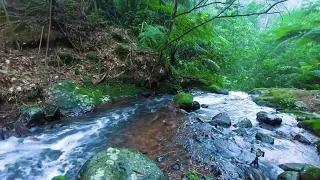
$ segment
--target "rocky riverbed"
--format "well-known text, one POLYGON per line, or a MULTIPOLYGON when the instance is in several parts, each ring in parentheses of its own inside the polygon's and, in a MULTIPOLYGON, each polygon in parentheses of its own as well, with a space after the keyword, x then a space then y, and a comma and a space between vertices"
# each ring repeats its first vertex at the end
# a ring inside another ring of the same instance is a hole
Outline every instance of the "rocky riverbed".
POLYGON ((174 107, 167 108, 169 102, 173 100, 173 96, 163 96, 141 99, 134 98, 120 101, 107 108, 101 108, 94 112, 86 114, 80 117, 65 119, 59 124, 31 128, 31 136, 21 138, 13 137, 0 141, 0 179, 50 179, 58 175, 64 175, 70 179, 76 178, 81 167, 93 154, 111 147, 128 148, 132 150, 137 150, 155 162, 169 179, 182 179, 193 173, 200 177, 211 179, 235 179, 239 178, 264 179, 276 179, 279 174, 285 171, 278 166, 285 163, 306 163, 310 165, 319 165, 320 161, 315 145, 318 139, 316 136, 297 126, 298 123, 295 116, 276 112, 275 109, 259 106, 251 100, 248 94, 237 92, 232 92, 228 95, 223 95, 200 92, 193 92, 194 100, 202 104, 201 109, 189 113, 179 110, 174 107), (282 119, 281 124, 269 124, 257 119, 257 113, 262 111, 271 116, 275 116, 282 119), (259 158, 260 168, 255 168, 248 165, 255 159, 255 155, 251 152, 251 148, 260 149, 265 152, 265 156, 259 158))

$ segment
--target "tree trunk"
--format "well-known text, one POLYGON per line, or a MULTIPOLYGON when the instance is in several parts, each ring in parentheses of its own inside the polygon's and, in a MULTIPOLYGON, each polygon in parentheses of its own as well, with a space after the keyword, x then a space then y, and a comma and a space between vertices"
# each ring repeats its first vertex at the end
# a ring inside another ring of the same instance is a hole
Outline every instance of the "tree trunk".
MULTIPOLYGON (((175 20, 177 13, 178 8, 179 0, 175 0, 174 8, 173 11, 171 19, 171 22, 169 26, 169 32, 171 33, 173 27, 175 22, 175 20)), ((170 45, 170 64, 173 66, 177 65, 176 64, 176 60, 175 56, 177 51, 177 49, 174 45, 170 45)))

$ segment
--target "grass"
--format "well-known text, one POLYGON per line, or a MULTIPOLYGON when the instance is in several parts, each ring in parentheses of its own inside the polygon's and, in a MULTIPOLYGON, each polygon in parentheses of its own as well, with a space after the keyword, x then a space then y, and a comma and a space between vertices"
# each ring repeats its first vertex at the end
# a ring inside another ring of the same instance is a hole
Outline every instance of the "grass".
POLYGON ((292 89, 270 89, 258 88, 260 89, 255 89, 252 91, 257 92, 265 91, 268 93, 260 94, 260 96, 254 99, 257 103, 264 104, 271 104, 285 108, 295 108, 296 106, 295 102, 296 103, 298 101, 294 96, 295 91, 292 89))
POLYGON ((291 114, 302 117, 305 117, 309 119, 315 119, 320 118, 320 115, 316 113, 312 113, 296 110, 282 110, 279 112, 284 113, 291 114))

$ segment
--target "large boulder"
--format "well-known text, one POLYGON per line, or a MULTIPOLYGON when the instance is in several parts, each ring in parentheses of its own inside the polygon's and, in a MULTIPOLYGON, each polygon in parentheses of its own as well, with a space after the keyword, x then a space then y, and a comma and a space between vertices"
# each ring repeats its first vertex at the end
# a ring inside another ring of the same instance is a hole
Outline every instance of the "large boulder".
POLYGON ((313 165, 302 163, 287 163, 283 164, 280 164, 279 167, 285 171, 294 171, 299 172, 305 167, 310 167, 313 165))
POLYGON ((215 84, 213 84, 209 86, 204 89, 206 90, 213 93, 227 95, 229 94, 229 91, 225 89, 224 89, 219 86, 215 84))
POLYGON ((116 180, 134 179, 137 180, 166 180, 168 179, 153 161, 145 157, 141 152, 131 151, 127 149, 122 149, 110 148, 106 150, 96 154, 85 163, 81 169, 78 175, 78 179, 81 180, 95 179, 116 180))
POLYGON ((231 120, 228 114, 226 113, 220 113, 218 114, 211 119, 213 120, 209 123, 212 125, 217 126, 217 125, 226 127, 230 127, 231 125, 231 120))
POLYGON ((299 173, 294 171, 286 171, 282 173, 278 176, 278 178, 276 179, 281 180, 299 180, 299 173))
POLYGON ((256 139, 266 143, 273 144, 274 144, 274 138, 270 136, 263 133, 258 132, 256 135, 256 139))
POLYGON ((274 114, 270 114, 266 112, 262 111, 261 111, 257 113, 257 121, 273 126, 276 126, 281 125, 282 121, 282 119, 274 114))
POLYGON ((253 127, 252 123, 249 119, 245 119, 239 122, 234 125, 235 127, 244 128, 249 128, 253 127))
POLYGON ((52 179, 53 180, 67 180, 67 178, 63 176, 57 176, 52 179))
POLYGON ((300 180, 319 180, 320 178, 320 166, 313 166, 311 167, 304 167, 300 172, 300 180))
POLYGON ((56 84, 50 88, 51 98, 51 99, 57 107, 59 107, 62 111, 68 115, 72 116, 76 116, 82 113, 85 113, 91 111, 97 106, 110 100, 110 97, 107 95, 103 95, 103 93, 97 89, 95 90, 81 87, 72 82, 67 81, 63 81, 56 84))

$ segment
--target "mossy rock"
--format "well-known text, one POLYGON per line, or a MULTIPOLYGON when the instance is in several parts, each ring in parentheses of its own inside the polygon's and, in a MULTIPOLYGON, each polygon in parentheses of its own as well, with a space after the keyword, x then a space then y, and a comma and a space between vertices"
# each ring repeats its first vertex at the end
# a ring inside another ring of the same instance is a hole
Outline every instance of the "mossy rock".
POLYGON ((85 113, 91 111, 100 104, 108 102, 110 99, 108 95, 104 94, 99 90, 95 89, 95 90, 82 87, 79 86, 72 82, 68 81, 63 81, 56 84, 52 87, 50 89, 52 96, 51 98, 57 107, 58 107, 63 111, 68 114, 68 115, 73 116, 79 115, 79 113, 85 113))
POLYGON ((292 114, 300 118, 304 118, 305 120, 312 119, 320 119, 320 114, 307 112, 306 111, 292 110, 282 110, 280 111, 281 113, 292 114))
POLYGON ((202 176, 201 178, 200 174, 193 170, 189 171, 186 175, 186 178, 189 180, 201 180, 202 176))
POLYGON ((53 180, 67 180, 67 178, 63 176, 57 176, 52 179, 53 180))
POLYGON ((314 166, 312 167, 308 167, 303 169, 300 173, 300 179, 303 180, 319 180, 320 178, 320 166, 314 166))
POLYGON ((278 178, 276 179, 281 180, 299 180, 299 173, 294 171, 286 171, 282 173, 278 176, 278 178))
POLYGON ((21 115, 18 121, 23 125, 29 128, 32 127, 40 125, 42 125, 46 122, 44 121, 45 117, 45 112, 43 108, 40 105, 36 104, 25 104, 18 107, 18 108, 21 114, 21 115))
POLYGON ((292 108, 298 108, 298 100, 294 97, 295 89, 275 89, 257 88, 259 89, 255 89, 249 93, 253 94, 253 101, 257 103, 259 105, 269 106, 275 108, 281 108, 285 109, 292 108))
POLYGON ((218 85, 214 84, 209 85, 211 86, 203 87, 203 89, 212 93, 221 94, 228 95, 229 93, 229 91, 225 89, 224 89, 218 85))
POLYGON ((193 96, 190 94, 182 92, 180 92, 174 97, 174 101, 179 107, 180 108, 186 110, 188 112, 192 111, 193 109, 193 96))
POLYGON ((312 120, 305 120, 298 123, 298 127, 303 128, 312 132, 319 136, 320 136, 320 119, 314 119, 312 120))
POLYGON ((127 149, 122 149, 110 148, 105 151, 100 152, 96 154, 85 163, 81 169, 78 175, 78 180, 97 179, 124 180, 128 179, 143 180, 166 180, 168 179, 163 173, 157 166, 154 162, 147 158, 141 153, 136 151, 131 151, 127 149))

